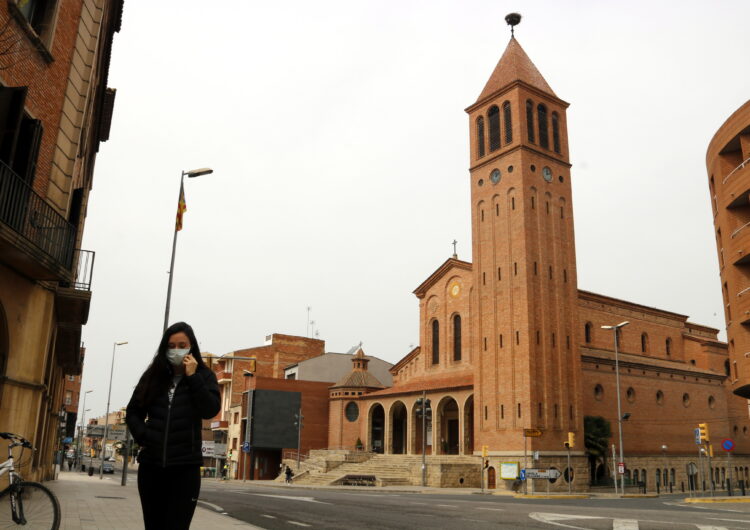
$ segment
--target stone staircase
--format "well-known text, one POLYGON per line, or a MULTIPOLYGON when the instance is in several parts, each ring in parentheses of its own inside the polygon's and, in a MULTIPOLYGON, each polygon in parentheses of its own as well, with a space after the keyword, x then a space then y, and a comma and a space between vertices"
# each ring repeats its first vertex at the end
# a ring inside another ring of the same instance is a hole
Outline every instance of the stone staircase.
MULTIPOLYGON (((421 455, 386 455, 367 453, 357 453, 318 451, 314 451, 300 468, 299 472, 295 471, 294 482, 299 484, 314 485, 330 485, 342 483, 347 476, 374 477, 376 486, 421 485, 421 471, 422 459, 421 455)), ((476 457, 445 455, 427 456, 427 464, 452 463, 467 463, 478 464, 476 457)), ((296 461, 291 463, 294 470, 296 461)))

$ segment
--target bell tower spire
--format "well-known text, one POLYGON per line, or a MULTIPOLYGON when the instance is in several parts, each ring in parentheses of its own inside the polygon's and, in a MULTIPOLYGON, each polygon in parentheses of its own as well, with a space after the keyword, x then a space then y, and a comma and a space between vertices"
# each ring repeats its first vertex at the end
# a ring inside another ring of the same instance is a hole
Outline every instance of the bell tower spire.
MULTIPOLYGON (((578 432, 582 439, 582 420, 580 400, 580 361, 577 349, 578 301, 566 116, 567 102, 560 100, 513 35, 476 102, 466 109, 469 116, 473 270, 475 291, 473 302, 475 319, 472 348, 476 352, 475 379, 475 439, 493 451, 524 450, 523 428, 543 430, 543 437, 529 439, 529 447, 541 451, 563 451, 568 432, 578 432)), ((520 22, 520 15, 512 14, 506 18, 512 29, 520 22)))

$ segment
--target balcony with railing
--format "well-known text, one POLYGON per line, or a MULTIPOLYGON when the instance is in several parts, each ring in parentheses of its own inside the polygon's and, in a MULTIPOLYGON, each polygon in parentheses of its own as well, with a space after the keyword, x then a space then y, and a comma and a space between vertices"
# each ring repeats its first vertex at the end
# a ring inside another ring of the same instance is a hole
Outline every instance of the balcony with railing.
POLYGON ((82 326, 86 324, 89 314, 91 295, 91 287, 95 255, 93 251, 75 249, 73 256, 73 262, 75 273, 70 281, 60 281, 55 291, 55 310, 57 318, 57 335, 55 347, 57 363, 64 369, 66 374, 79 374, 82 368, 83 358, 82 351, 80 346, 82 326))
POLYGON ((0 161, 0 254, 2 261, 25 276, 35 280, 71 281, 73 274, 72 270, 76 232, 74 226, 63 217, 6 164, 0 161))
POLYGON ((722 195, 726 206, 730 208, 743 206, 748 204, 748 196, 750 193, 750 157, 742 162, 728 174, 722 181, 723 187, 722 195))
POLYGON ((733 231, 730 235, 726 258, 727 256, 734 265, 745 265, 750 263, 750 223, 746 223, 733 231))

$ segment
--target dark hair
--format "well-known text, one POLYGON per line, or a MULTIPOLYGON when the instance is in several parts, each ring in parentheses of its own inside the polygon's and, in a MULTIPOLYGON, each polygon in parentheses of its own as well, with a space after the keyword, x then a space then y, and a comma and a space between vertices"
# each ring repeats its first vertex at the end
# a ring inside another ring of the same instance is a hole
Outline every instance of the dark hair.
POLYGON ((148 406, 156 396, 167 391, 174 374, 173 369, 166 356, 169 339, 172 335, 182 332, 187 336, 191 344, 190 353, 198 363, 198 371, 206 367, 201 355, 197 339, 191 326, 184 322, 178 322, 167 328, 164 332, 152 362, 142 375, 136 388, 134 394, 137 403, 143 407, 148 406))

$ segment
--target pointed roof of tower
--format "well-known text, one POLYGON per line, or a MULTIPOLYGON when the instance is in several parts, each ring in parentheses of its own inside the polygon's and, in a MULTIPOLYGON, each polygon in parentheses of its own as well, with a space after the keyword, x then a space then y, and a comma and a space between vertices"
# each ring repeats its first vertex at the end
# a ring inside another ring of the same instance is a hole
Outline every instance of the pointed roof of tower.
POLYGON ((352 371, 333 386, 330 388, 354 388, 381 389, 386 387, 373 375, 369 372, 367 366, 369 359, 367 359, 361 346, 359 346, 357 351, 352 358, 353 367, 352 371))
POLYGON ((477 101, 481 101, 516 81, 521 81, 553 96, 557 96, 515 38, 511 37, 506 49, 486 84, 477 101))

